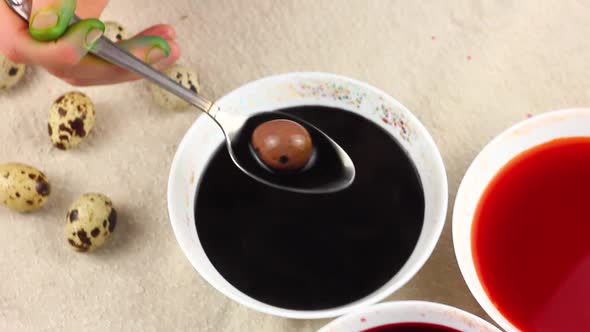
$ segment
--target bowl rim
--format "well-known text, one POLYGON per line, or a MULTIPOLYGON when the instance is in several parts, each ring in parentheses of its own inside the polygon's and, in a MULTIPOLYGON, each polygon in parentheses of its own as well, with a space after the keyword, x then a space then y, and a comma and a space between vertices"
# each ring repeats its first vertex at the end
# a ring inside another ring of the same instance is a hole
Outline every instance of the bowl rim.
MULTIPOLYGON (((583 108, 568 108, 550 111, 520 121, 512 125, 497 135, 484 146, 470 164, 465 173, 458 188, 453 208, 451 225, 454 254, 462 276, 472 295, 488 315, 506 331, 519 331, 519 329, 502 314, 485 291, 479 278, 473 262, 473 255, 471 249, 471 238, 468 245, 459 244, 463 241, 459 233, 462 227, 467 227, 470 237, 473 224, 473 218, 469 219, 461 215, 461 207, 467 196, 467 180, 478 174, 478 168, 483 159, 489 154, 493 153, 494 148, 502 142, 514 135, 521 135, 528 137, 536 130, 554 125, 560 121, 570 119, 581 115, 590 119, 590 108, 583 108), (465 251, 469 253, 467 260, 462 258, 465 251), (474 278, 471 272, 472 266, 476 272, 474 278)), ((483 186, 482 191, 477 198, 478 203, 490 180, 493 179, 503 167, 521 153, 534 147, 548 142, 553 139, 534 139, 535 143, 530 147, 520 149, 505 162, 496 167, 492 176, 483 186)), ((560 135, 556 138, 580 136, 578 135, 560 135)))
POLYGON ((362 324, 368 324, 361 329, 372 329, 386 324, 409 323, 417 323, 438 324, 442 326, 458 329, 462 327, 456 325, 470 325, 474 328, 485 328, 487 332, 501 332, 498 328, 482 318, 462 309, 450 305, 437 302, 416 300, 403 300, 399 301, 392 301, 379 303, 340 317, 330 322, 318 330, 318 332, 336 332, 343 324, 345 328, 350 325, 356 326, 362 324), (397 318, 387 322, 370 322, 365 317, 370 315, 384 313, 386 315, 391 312, 401 312, 408 311, 420 313, 420 318, 416 319, 409 319, 397 318), (427 312, 435 316, 427 316, 427 312), (447 321, 440 321, 446 317, 447 321), (472 325, 477 323, 477 327, 472 325))
MULTIPOLYGON (((234 301, 254 310, 276 316, 295 319, 315 319, 332 318, 381 301, 406 284, 424 265, 431 256, 439 240, 446 222, 448 207, 448 182, 445 165, 437 145, 427 129, 417 117, 402 104, 390 95, 368 84, 355 79, 329 73, 319 72, 289 72, 261 78, 242 85, 222 96, 216 103, 221 104, 233 94, 239 90, 244 91, 265 82, 279 82, 286 79, 303 78, 308 78, 320 80, 336 80, 349 83, 358 86, 364 91, 370 91, 381 97, 386 101, 403 111, 405 116, 410 120, 417 133, 430 148, 429 154, 436 166, 437 175, 440 180, 440 185, 436 189, 440 194, 440 203, 442 207, 434 213, 432 232, 429 236, 432 240, 426 241, 426 246, 409 270, 399 278, 400 280, 395 284, 380 288, 363 298, 338 307, 319 310, 297 310, 281 308, 257 301, 239 290, 247 300, 228 292, 202 267, 196 265, 189 259, 194 269, 215 289, 234 301)), ((181 231, 176 223, 180 223, 176 217, 176 206, 172 203, 176 194, 173 190, 173 183, 179 172, 180 156, 186 153, 188 142, 188 137, 196 124, 201 121, 200 116, 191 126, 184 135, 178 147, 170 168, 168 181, 167 200, 170 221, 176 238, 185 256, 187 256, 188 249, 181 244, 179 235, 181 231)))

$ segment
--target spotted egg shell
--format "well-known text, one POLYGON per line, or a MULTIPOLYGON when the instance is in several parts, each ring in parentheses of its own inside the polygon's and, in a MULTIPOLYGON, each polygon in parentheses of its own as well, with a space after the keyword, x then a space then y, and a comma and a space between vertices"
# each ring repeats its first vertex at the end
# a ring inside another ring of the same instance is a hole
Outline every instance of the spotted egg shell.
POLYGON ((46 204, 50 194, 50 185, 46 176, 39 170, 31 166, 19 163, 7 163, 0 165, 0 203, 12 210, 20 212, 28 212, 40 209, 46 204))
POLYGON ((65 94, 57 99, 50 108, 48 124, 48 134, 53 145, 59 149, 64 150, 70 149, 79 145, 85 137, 87 137, 94 127, 96 114, 94 105, 89 97, 82 93, 74 91, 65 94))
POLYGON ((110 198, 102 194, 96 193, 87 193, 78 198, 72 205, 67 213, 65 233, 69 244, 75 250, 79 252, 90 252, 100 247, 108 240, 115 229, 117 222, 117 213, 110 198))
MULTIPOLYGON (((168 76, 168 77, 186 88, 191 90, 197 94, 200 90, 200 86, 198 76, 195 72, 186 67, 179 65, 175 65, 163 72, 168 76)), ((150 90, 156 103, 163 108, 174 111, 181 111, 189 107, 188 103, 169 92, 161 88, 154 84, 150 84, 150 90)))
POLYGON ((251 143, 257 155, 266 165, 275 170, 288 171, 294 171, 302 168, 307 164, 311 157, 313 150, 312 138, 306 128, 300 124, 290 120, 280 119, 265 122, 256 127, 252 135, 251 143))
POLYGON ((15 86, 23 77, 25 73, 26 66, 22 64, 16 64, 7 59, 4 55, 0 54, 0 90, 9 89, 15 86))
POLYGON ((128 38, 128 33, 124 26, 123 26, 119 23, 115 21, 106 21, 105 23, 104 21, 105 27, 105 29, 104 36, 113 42, 119 42, 128 38))

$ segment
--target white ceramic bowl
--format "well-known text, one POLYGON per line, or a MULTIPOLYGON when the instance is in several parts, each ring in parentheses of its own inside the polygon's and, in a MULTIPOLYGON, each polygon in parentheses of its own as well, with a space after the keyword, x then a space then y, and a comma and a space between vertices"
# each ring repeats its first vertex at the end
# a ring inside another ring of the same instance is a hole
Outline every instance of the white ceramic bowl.
POLYGON ((310 319, 334 317, 366 305, 380 301, 405 284, 424 264, 434 249, 444 225, 448 197, 446 175, 442 159, 434 142, 425 128, 405 107, 388 95, 366 84, 347 78, 321 73, 292 73, 270 77, 250 83, 232 92, 219 100, 218 104, 221 108, 241 112, 278 109, 304 105, 321 105, 341 108, 361 115, 386 129, 402 144, 413 160, 417 168, 423 185, 425 197, 425 216, 424 225, 417 244, 409 259, 399 272, 386 284, 369 295, 352 303, 340 307, 324 310, 306 311, 290 310, 269 305, 253 299, 231 285, 218 273, 205 254, 196 232, 194 215, 196 188, 209 160, 223 140, 222 131, 208 118, 202 115, 190 129, 179 146, 171 168, 168 187, 168 204, 170 220, 177 239, 183 251, 196 270, 215 288, 230 298, 248 307, 269 314, 291 318, 310 319))
POLYGON ((333 321, 317 332, 357 332, 386 325, 400 323, 426 323, 451 328, 464 332, 500 332, 500 330, 484 320, 465 311, 446 305, 437 303, 421 301, 399 301, 391 302, 381 303, 341 317, 333 321))
POLYGON ((455 203, 453 214, 453 239, 455 252, 461 272, 471 292, 489 316, 507 331, 518 331, 518 329, 505 318, 494 305, 485 292, 477 274, 472 255, 471 238, 471 233, 474 214, 480 199, 489 182, 505 164, 524 151, 554 139, 563 137, 590 136, 590 109, 568 109, 570 110, 555 111, 528 119, 512 127, 497 137, 484 148, 472 163, 465 175, 459 188, 455 203))

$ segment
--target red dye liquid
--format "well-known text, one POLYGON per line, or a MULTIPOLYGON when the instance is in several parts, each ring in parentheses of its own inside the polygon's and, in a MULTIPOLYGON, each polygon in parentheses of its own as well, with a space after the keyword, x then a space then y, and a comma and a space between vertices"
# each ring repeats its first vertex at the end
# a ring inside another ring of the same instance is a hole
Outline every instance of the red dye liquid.
POLYGON ((538 331, 557 332, 590 331, 590 137, 558 139, 526 151, 508 163, 492 180, 481 199, 475 215, 472 237, 472 247, 477 272, 486 292, 500 312, 519 329, 526 332, 538 331))
POLYGON ((461 332, 452 328, 442 326, 428 323, 397 323, 395 324, 385 325, 363 331, 364 332, 461 332))

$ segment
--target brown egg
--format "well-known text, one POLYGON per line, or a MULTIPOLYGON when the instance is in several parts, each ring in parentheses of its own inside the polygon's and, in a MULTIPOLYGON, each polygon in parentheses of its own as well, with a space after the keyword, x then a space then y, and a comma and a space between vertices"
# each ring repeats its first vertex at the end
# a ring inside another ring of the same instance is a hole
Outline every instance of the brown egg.
POLYGON ((259 125, 254 131, 252 137, 252 144, 257 154, 264 163, 272 169, 286 171, 292 171, 304 167, 311 157, 313 147, 311 137, 308 131, 301 125, 296 122, 289 120, 280 119, 266 122, 259 125))

